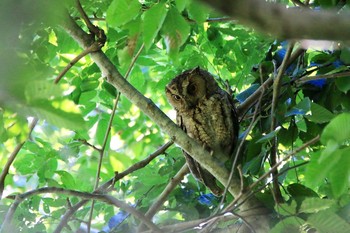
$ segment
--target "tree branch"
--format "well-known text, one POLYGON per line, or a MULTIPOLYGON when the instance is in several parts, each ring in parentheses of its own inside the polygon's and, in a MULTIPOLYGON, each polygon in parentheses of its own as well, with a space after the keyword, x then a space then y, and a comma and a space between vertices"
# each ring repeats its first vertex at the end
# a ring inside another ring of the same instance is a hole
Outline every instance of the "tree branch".
POLYGON ((342 12, 338 14, 335 10, 323 10, 313 11, 304 7, 300 8, 287 8, 285 5, 268 2, 264 0, 202 0, 218 10, 234 18, 244 25, 255 29, 261 32, 273 35, 280 38, 297 39, 313 39, 336 40, 349 40, 350 36, 350 20, 349 22, 350 12, 342 12))
MULTIPOLYGON (((282 77, 286 68, 291 54, 294 46, 294 42, 289 42, 287 50, 283 60, 273 84, 273 94, 271 110, 271 132, 275 131, 277 125, 276 114, 276 110, 278 103, 281 85, 282 81, 282 77)), ((277 169, 272 173, 273 183, 273 190, 274 198, 277 203, 281 203, 284 201, 280 190, 279 187, 278 179, 277 178, 278 171, 277 169)), ((276 135, 273 139, 270 156, 270 165, 273 167, 277 162, 277 148, 278 146, 277 137, 276 135)))
POLYGON ((346 71, 346 72, 330 74, 322 74, 313 76, 309 76, 303 77, 297 80, 296 81, 297 84, 302 84, 308 81, 314 80, 325 79, 335 78, 348 77, 350 76, 350 72, 348 71, 346 71))
POLYGON ((82 58, 84 57, 88 54, 92 52, 94 52, 100 50, 102 46, 101 45, 99 42, 94 42, 94 43, 83 51, 67 64, 67 65, 57 76, 54 81, 55 84, 57 84, 64 76, 69 70, 71 68, 82 58))

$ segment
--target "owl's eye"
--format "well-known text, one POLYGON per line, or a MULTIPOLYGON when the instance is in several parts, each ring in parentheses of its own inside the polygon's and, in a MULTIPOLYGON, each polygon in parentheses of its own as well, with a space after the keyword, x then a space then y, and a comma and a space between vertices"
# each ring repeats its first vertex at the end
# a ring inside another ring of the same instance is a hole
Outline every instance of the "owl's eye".
POLYGON ((187 91, 190 95, 194 95, 196 91, 196 85, 194 84, 190 84, 187 89, 187 91))
POLYGON ((174 100, 179 101, 181 99, 180 96, 173 94, 172 97, 174 100))

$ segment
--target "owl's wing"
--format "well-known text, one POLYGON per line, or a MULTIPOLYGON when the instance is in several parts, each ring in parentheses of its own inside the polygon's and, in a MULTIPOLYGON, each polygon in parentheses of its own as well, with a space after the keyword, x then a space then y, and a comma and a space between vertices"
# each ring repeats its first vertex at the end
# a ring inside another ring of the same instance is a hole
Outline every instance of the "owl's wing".
MULTIPOLYGON (((201 165, 192 158, 188 153, 183 150, 182 150, 188 166, 190 170, 194 177, 210 189, 213 194, 217 196, 221 196, 223 191, 217 184, 216 182, 216 178, 210 173, 205 169, 201 167, 201 165)), ((184 125, 182 119, 182 117, 177 114, 176 121, 177 119, 177 123, 181 128, 182 130, 187 133, 186 127, 184 125)))
MULTIPOLYGON (((198 179, 202 182, 204 182, 203 181, 200 175, 200 171, 196 161, 186 152, 183 150, 182 150, 188 166, 192 174, 198 179)), ((177 123, 182 130, 186 133, 187 133, 187 131, 185 125, 183 124, 183 120, 181 116, 178 114, 177 113, 176 119, 177 123)))
POLYGON ((210 173, 205 169, 197 162, 187 153, 183 151, 184 156, 186 160, 188 166, 190 170, 194 177, 202 183, 211 190, 212 193, 217 196, 221 196, 223 191, 217 184, 216 182, 216 178, 210 173))

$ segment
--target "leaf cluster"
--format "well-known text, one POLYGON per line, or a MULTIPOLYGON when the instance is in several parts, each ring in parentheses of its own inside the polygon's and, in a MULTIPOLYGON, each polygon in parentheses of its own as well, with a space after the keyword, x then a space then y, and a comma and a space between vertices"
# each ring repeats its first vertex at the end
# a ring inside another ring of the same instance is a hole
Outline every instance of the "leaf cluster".
MULTIPOLYGON (((24 7, 30 17, 6 27, 15 40, 6 38, 6 46, 0 48, 3 74, 0 78, 0 164, 2 168, 10 163, 0 204, 0 220, 4 218, 13 201, 2 197, 48 186, 93 193, 96 179, 103 183, 145 158, 170 139, 159 127, 125 97, 118 98, 118 90, 108 82, 90 57, 86 56, 73 66, 57 86, 53 82, 55 76, 82 50, 59 25, 62 19, 58 15, 66 13, 59 3, 46 8, 24 7), (33 131, 29 130, 27 125, 34 118, 40 119, 33 131), (13 162, 9 159, 18 145, 22 145, 13 162), (96 177, 100 161, 102 161, 100 175, 96 177)), ((350 134, 350 79, 345 73, 349 72, 350 52, 346 46, 334 51, 302 47, 301 41, 294 50, 302 49, 301 53, 292 60, 283 74, 276 112, 271 115, 272 88, 266 89, 259 105, 255 104, 245 113, 240 124, 242 138, 247 135, 242 152, 242 169, 245 182, 250 185, 270 169, 269 158, 276 139, 279 159, 321 134, 320 142, 295 155, 279 169, 279 181, 285 203, 275 204, 268 180, 261 181, 255 191, 260 201, 274 210, 281 219, 272 227, 272 232, 301 232, 313 229, 322 232, 346 232, 350 224, 349 214, 350 198, 349 192, 350 162, 349 152, 350 134), (276 117, 278 128, 271 130, 271 117, 276 117), (252 130, 248 132, 256 108, 258 113, 252 130)), ((270 36, 262 35, 195 1, 183 0, 142 1, 128 0, 80 2, 93 23, 104 30, 108 39, 102 50, 124 76, 131 66, 128 82, 150 99, 171 118, 175 119, 174 112, 165 100, 164 87, 178 73, 189 68, 200 66, 214 74, 222 87, 229 86, 234 92, 237 106, 245 102, 269 77, 274 76, 286 53, 286 41, 276 40, 270 36), (140 52, 133 64, 133 58, 140 52)), ((109 193, 145 213, 148 211, 185 162, 179 147, 172 146, 144 167, 115 182, 109 193)), ((220 200, 212 196, 206 188, 188 174, 170 193, 161 209, 153 219, 156 224, 164 225, 201 219, 214 214, 220 200)), ((53 232, 68 209, 80 201, 78 197, 48 194, 33 196, 23 201, 16 212, 12 223, 13 230, 29 232, 53 232)), ((140 224, 140 220, 132 217, 122 210, 104 203, 97 202, 92 213, 92 227, 105 232, 131 232, 140 224)), ((91 205, 83 205, 67 223, 66 232, 70 232, 84 225, 90 214, 91 205)), ((315 1, 311 8, 348 7, 341 1, 315 1)), ((87 30, 75 6, 61 2, 83 29, 87 30)), ((228 196, 225 203, 230 203, 234 197, 228 196)), ((290 5, 296 1, 283 1, 290 5)))

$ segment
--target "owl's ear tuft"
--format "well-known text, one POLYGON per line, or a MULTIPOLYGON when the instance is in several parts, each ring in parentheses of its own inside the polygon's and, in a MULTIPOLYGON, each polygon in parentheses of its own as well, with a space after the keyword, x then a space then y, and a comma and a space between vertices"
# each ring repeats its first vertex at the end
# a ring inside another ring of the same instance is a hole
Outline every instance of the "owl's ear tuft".
POLYGON ((197 66, 197 67, 191 70, 189 74, 191 75, 196 74, 200 74, 201 72, 201 70, 199 66, 197 66))

